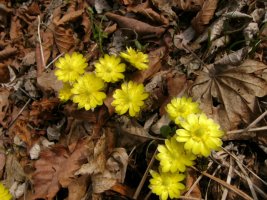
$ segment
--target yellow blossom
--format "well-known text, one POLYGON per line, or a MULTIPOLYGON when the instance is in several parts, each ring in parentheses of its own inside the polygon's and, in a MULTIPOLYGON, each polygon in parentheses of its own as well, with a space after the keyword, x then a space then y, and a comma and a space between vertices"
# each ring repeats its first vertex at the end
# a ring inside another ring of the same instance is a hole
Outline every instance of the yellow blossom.
POLYGON ((176 140, 179 142, 184 142, 184 148, 191 151, 196 155, 202 155, 206 157, 210 155, 211 150, 219 150, 222 144, 221 138, 224 134, 222 130, 220 130, 220 126, 211 119, 207 118, 206 114, 194 115, 196 114, 192 114, 187 117, 186 121, 181 122, 181 127, 184 129, 178 129, 176 132, 176 140))
POLYGON ((186 166, 191 166, 194 164, 193 160, 197 157, 189 151, 184 150, 184 144, 182 143, 177 142, 175 138, 173 137, 165 140, 165 145, 159 145, 158 148, 159 153, 157 154, 156 158, 160 161, 160 165, 163 172, 169 172, 169 171, 173 173, 177 171, 183 172, 186 170, 186 166))
POLYGON ((63 83, 63 87, 59 90, 59 95, 58 95, 60 100, 63 101, 67 101, 71 98, 72 94, 71 90, 72 88, 72 86, 68 83, 63 83))
POLYGON ((148 68, 148 61, 149 63, 148 55, 141 52, 135 50, 130 47, 128 48, 127 48, 126 52, 121 52, 120 55, 123 58, 133 66, 138 69, 140 70, 144 70, 148 68))
POLYGON ((167 113, 168 113, 171 120, 175 121, 175 123, 179 125, 183 120, 187 118, 188 115, 197 113, 201 113, 198 103, 194 102, 193 103, 191 98, 182 97, 182 98, 173 98, 169 104, 167 104, 166 109, 167 113))
POLYGON ((67 54, 63 57, 59 58, 55 65, 57 67, 57 71, 56 69, 55 74, 59 80, 61 80, 64 82, 73 82, 79 78, 85 71, 85 69, 87 66, 88 65, 85 58, 84 59, 83 55, 75 52, 70 55, 71 54, 67 54))
POLYGON ((119 80, 124 78, 123 72, 125 71, 126 66, 124 63, 120 63, 121 61, 122 60, 118 57, 111 55, 113 56, 110 56, 106 54, 104 57, 99 59, 99 63, 98 61, 95 65, 95 69, 96 75, 102 79, 106 82, 114 82, 112 83, 119 81, 119 80))
POLYGON ((151 180, 150 178, 150 183, 149 188, 151 189, 152 193, 154 193, 159 196, 160 200, 167 200, 169 196, 171 199, 175 198, 179 198, 181 190, 185 189, 185 188, 184 184, 180 183, 185 177, 185 175, 183 174, 167 172, 166 173, 162 172, 158 172, 151 170, 150 169, 150 173, 152 176, 151 180))
POLYGON ((115 111, 120 115, 125 114, 129 109, 129 112, 130 116, 134 117, 135 116, 139 113, 141 108, 144 104, 144 100, 148 98, 149 94, 145 92, 143 84, 142 84, 135 83, 131 81, 128 83, 124 83, 121 85, 121 89, 116 89, 113 95, 114 100, 113 101, 111 105, 115 107, 115 111))
POLYGON ((12 198, 12 196, 7 188, 0 182, 0 199, 3 200, 11 200, 12 198))
POLYGON ((74 94, 73 98, 73 102, 78 103, 78 108, 84 108, 87 110, 93 109, 99 105, 103 105, 103 101, 106 97, 106 94, 102 91, 105 87, 105 85, 103 81, 92 73, 87 73, 89 74, 86 74, 82 77, 78 79, 76 83, 73 85, 73 89, 70 91, 74 94))

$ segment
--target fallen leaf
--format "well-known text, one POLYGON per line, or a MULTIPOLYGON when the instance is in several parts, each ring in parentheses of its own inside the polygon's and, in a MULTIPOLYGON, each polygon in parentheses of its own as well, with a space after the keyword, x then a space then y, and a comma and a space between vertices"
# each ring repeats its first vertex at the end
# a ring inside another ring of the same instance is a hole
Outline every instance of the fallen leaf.
POLYGON ((88 155, 88 163, 85 164, 81 166, 81 167, 75 174, 75 175, 86 174, 92 175, 95 174, 102 173, 105 171, 106 155, 106 151, 105 153, 106 147, 106 139, 105 135, 102 135, 100 139, 97 141, 96 145, 90 148, 91 151, 90 152, 88 155))
POLYGON ((205 25, 207 25, 213 17, 214 14, 217 7, 218 0, 205 0, 203 5, 202 6, 201 10, 199 11, 195 17, 191 22, 191 23, 194 28, 198 33, 202 33, 204 31, 205 27, 205 25))
POLYGON ((11 20, 10 29, 10 38, 11 40, 15 40, 21 38, 23 36, 22 29, 22 24, 21 26, 20 21, 18 17, 16 16, 12 16, 11 20))
POLYGON ((0 177, 2 177, 4 170, 4 169, 6 162, 5 148, 3 144, 4 144, 2 139, 1 141, 0 139, 0 177))
POLYGON ((144 37, 148 38, 149 37, 160 37, 163 33, 165 30, 164 28, 153 26, 138 20, 119 15, 113 13, 107 12, 105 15, 110 19, 118 23, 119 27, 130 33, 130 34, 134 34, 135 31, 136 33, 144 38, 144 37))
POLYGON ((24 182, 26 178, 26 176, 22 167, 18 161, 15 155, 11 154, 8 154, 6 160, 5 172, 6 174, 5 182, 7 187, 10 188, 13 184, 16 181, 20 182, 24 182))
POLYGON ((0 61, 15 55, 17 52, 17 48, 12 47, 8 46, 7 47, 0 51, 0 61))
POLYGON ((65 53, 71 51, 71 49, 73 49, 76 43, 75 40, 73 30, 70 28, 66 28, 62 26, 57 26, 54 31, 55 31, 54 35, 54 39, 57 47, 60 53, 65 53))
POLYGON ((89 182, 89 176, 85 175, 83 175, 76 179, 71 182, 68 187, 68 191, 69 197, 68 195, 68 200, 78 200, 83 199, 83 198, 86 194, 89 182))
POLYGON ((148 19, 155 22, 158 22, 166 26, 169 24, 169 20, 163 15, 161 15, 152 9, 149 5, 149 1, 147 0, 144 3, 138 4, 134 6, 129 6, 127 7, 127 11, 130 12, 139 13, 146 17, 148 19))
POLYGON ((5 122, 5 118, 8 116, 6 115, 8 110, 9 104, 9 100, 8 100, 10 93, 10 91, 6 89, 2 88, 0 88, 0 124, 4 127, 6 127, 7 124, 5 122))
POLYGON ((166 54, 166 46, 165 48, 164 46, 149 52, 148 57, 149 55, 149 68, 146 70, 141 71, 137 71, 131 76, 131 80, 132 80, 138 83, 142 83, 146 80, 150 78, 157 72, 160 70, 162 66, 161 62, 164 57, 166 54))
POLYGON ((0 27, 4 29, 6 28, 8 20, 8 16, 12 11, 12 9, 7 8, 6 5, 5 5, 2 3, 0 3, 0 27))
POLYGON ((10 80, 10 75, 9 70, 7 65, 0 63, 0 83, 8 83, 10 80))
POLYGON ((77 143, 73 152, 70 152, 71 154, 61 167, 61 168, 58 173, 58 179, 61 186, 66 187, 72 182, 75 177, 74 178, 74 174, 82 165, 82 164, 86 163, 88 155, 89 154, 91 153, 93 146, 93 142, 91 138, 92 137, 88 137, 83 140, 79 140, 77 143))
POLYGON ((214 65, 209 66, 204 70, 198 73, 199 75, 190 90, 192 97, 200 102, 201 109, 209 116, 218 121, 224 130, 228 130, 237 129, 240 123, 248 123, 252 120, 253 116, 257 110, 256 107, 256 97, 264 97, 267 93, 267 82, 254 74, 256 72, 267 68, 267 66, 260 62, 252 60, 245 60, 239 67, 232 66, 222 67, 214 65))
POLYGON ((59 81, 55 75, 55 70, 52 70, 47 72, 42 72, 37 78, 37 83, 41 90, 45 93, 51 91, 51 90, 56 92, 57 94, 59 91, 63 86, 63 85, 62 81, 59 81))
POLYGON ((35 163, 35 166, 36 170, 32 176, 35 194, 33 199, 43 198, 45 199, 52 200, 55 195, 56 195, 60 188, 60 185, 58 181, 58 174, 61 168, 69 157, 68 153, 65 147, 61 146, 55 146, 52 148, 48 149, 41 152, 40 157, 35 163))
POLYGON ((54 21, 55 25, 57 26, 61 25, 70 21, 74 21, 75 20, 83 14, 84 10, 82 9, 83 10, 72 11, 74 12, 69 12, 62 17, 59 21, 54 21))

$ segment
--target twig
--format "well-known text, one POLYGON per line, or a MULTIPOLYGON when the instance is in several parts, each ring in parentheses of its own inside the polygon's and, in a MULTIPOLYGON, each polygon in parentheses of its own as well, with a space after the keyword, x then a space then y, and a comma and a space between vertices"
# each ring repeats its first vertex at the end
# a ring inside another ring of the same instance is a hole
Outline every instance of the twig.
POLYGON ((10 124, 9 123, 8 129, 13 125, 19 116, 24 110, 30 102, 31 101, 30 97, 26 103, 19 112, 10 124))
POLYGON ((208 173, 199 171, 199 170, 192 166, 190 167, 204 175, 205 176, 213 180, 227 188, 234 192, 240 196, 247 200, 253 200, 253 198, 252 198, 244 192, 234 186, 233 186, 218 178, 208 173))
POLYGON ((149 170, 154 162, 156 154, 157 154, 157 149, 156 149, 151 160, 150 161, 150 162, 141 180, 137 188, 133 197, 133 199, 137 199, 139 195, 144 184, 148 174, 149 170))
POLYGON ((235 134, 247 132, 251 132, 258 131, 267 130, 267 126, 264 126, 256 128, 251 128, 247 130, 245 129, 247 128, 243 129, 235 130, 231 131, 227 131, 227 135, 231 134, 235 134))
POLYGON ((252 174, 263 183, 266 185, 267 185, 267 182, 266 182, 262 179, 260 177, 247 167, 240 161, 239 160, 238 158, 227 150, 225 148, 221 147, 225 152, 235 159, 236 162, 239 163, 252 174))
POLYGON ((58 58, 64 55, 64 52, 60 54, 48 64, 45 68, 46 69, 48 69, 50 66, 51 65, 57 60, 60 59, 58 58))
MULTIPOLYGON (((228 174, 226 182, 229 184, 231 184, 233 169, 233 159, 234 158, 230 157, 230 164, 228 172, 228 174)), ((224 188, 224 189, 221 200, 226 200, 229 190, 226 188, 224 188)))
MULTIPOLYGON (((197 179, 191 186, 184 196, 187 197, 189 197, 190 193, 192 192, 195 187, 203 177, 203 175, 200 175, 197 179)), ((213 162, 212 160, 211 162, 209 162, 208 166, 206 170, 206 171, 212 166, 213 162)))
POLYGON ((262 119, 267 115, 267 110, 264 112, 257 118, 246 128, 245 128, 244 132, 248 131, 249 129, 253 127, 262 119))
POLYGON ((41 25, 40 15, 38 15, 38 40, 40 45, 40 49, 42 62, 42 66, 44 66, 45 65, 44 56, 42 44, 40 32, 40 23, 41 25))

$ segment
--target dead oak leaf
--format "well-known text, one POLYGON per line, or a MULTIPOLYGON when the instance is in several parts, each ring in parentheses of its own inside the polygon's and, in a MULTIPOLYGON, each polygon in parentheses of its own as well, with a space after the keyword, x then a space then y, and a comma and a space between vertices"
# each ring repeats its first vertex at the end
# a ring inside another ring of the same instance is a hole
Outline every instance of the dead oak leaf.
POLYGON ((213 65, 207 66, 208 70, 204 70, 199 73, 199 75, 191 87, 189 91, 194 99, 197 99, 200 103, 201 109, 209 116, 220 123, 223 129, 228 130, 235 129, 242 123, 248 123, 252 120, 253 114, 257 111, 256 106, 256 97, 264 97, 267 93, 267 82, 263 79, 255 75, 256 72, 267 68, 267 66, 260 62, 252 60, 246 60, 239 66, 223 66, 213 65))
POLYGON ((62 146, 55 146, 55 147, 43 151, 40 155, 40 159, 36 161, 35 166, 36 170, 33 175, 33 180, 34 188, 35 192, 34 199, 42 198, 46 199, 50 199, 52 200, 55 195, 56 195, 60 188, 60 185, 58 179, 58 174, 60 170, 61 166, 63 166, 69 156, 66 148, 62 146))
POLYGON ((86 161, 89 145, 90 147, 91 138, 86 138, 86 139, 77 143, 76 147, 72 153, 65 147, 61 145, 58 145, 46 150, 42 151, 40 155, 40 159, 36 161, 35 166, 36 170, 32 176, 35 192, 34 199, 44 198, 45 199, 52 200, 60 189, 62 187, 67 187, 72 184, 73 181, 76 181, 74 175, 75 171, 81 167, 86 161))
POLYGON ((105 15, 110 19, 118 23, 119 27, 126 31, 128 30, 129 34, 130 32, 131 34, 135 32, 139 35, 147 38, 154 37, 160 37, 163 33, 165 30, 164 28, 156 26, 153 26, 144 22, 131 18, 119 15, 109 12, 108 11, 105 15))

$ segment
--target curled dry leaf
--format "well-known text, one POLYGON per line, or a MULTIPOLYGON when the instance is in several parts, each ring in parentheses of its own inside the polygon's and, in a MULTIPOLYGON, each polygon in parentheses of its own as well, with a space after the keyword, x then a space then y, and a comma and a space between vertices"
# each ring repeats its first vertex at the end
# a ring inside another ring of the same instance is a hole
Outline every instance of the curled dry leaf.
POLYGON ((217 66, 223 66, 227 67, 227 65, 231 66, 235 66, 240 65, 246 56, 247 56, 248 52, 249 49, 246 47, 244 48, 243 48, 239 50, 232 53, 228 54, 224 56, 220 59, 214 62, 216 63, 213 63, 217 66))
POLYGON ((194 99, 198 100, 200 103, 201 109, 209 116, 219 122, 223 129, 228 130, 235 129, 242 123, 248 123, 253 119, 253 114, 257 111, 256 106, 256 97, 264 97, 267 93, 267 82, 263 79, 255 75, 256 72, 267 68, 263 63, 251 60, 245 60, 239 67, 230 66, 229 67, 212 65, 208 66, 208 70, 199 71, 199 75, 190 90, 190 92, 194 99))
POLYGON ((74 21, 75 20, 83 14, 84 10, 82 10, 84 9, 80 10, 69 12, 62 17, 59 21, 54 21, 55 25, 58 26, 70 21, 74 21))
POLYGON ((21 26, 20 21, 18 17, 16 16, 12 16, 11 20, 10 29, 10 34, 9 32, 10 38, 11 40, 15 40, 18 39, 23 36, 22 29, 22 24, 21 26))
POLYGON ((167 26, 169 24, 169 20, 163 15, 161 15, 152 9, 149 5, 149 1, 147 0, 145 2, 134 6, 129 6, 127 7, 127 11, 130 12, 138 13, 144 16, 150 20, 161 23, 162 24, 167 26))
POLYGON ((62 27, 64 26, 58 26, 55 28, 55 32, 54 36, 55 42, 60 53, 63 53, 71 51, 74 47, 76 42, 75 41, 74 34, 72 30, 73 29, 62 27))
POLYGON ((160 37, 163 33, 165 30, 164 28, 153 26, 138 20, 119 15, 109 12, 105 14, 108 18, 118 23, 120 28, 126 29, 124 30, 130 33, 130 34, 134 34, 135 31, 139 36, 146 37, 146 38, 151 37, 160 37))
POLYGON ((0 51, 0 61, 8 58, 16 54, 17 52, 17 48, 12 47, 8 46, 6 48, 0 51))
POLYGON ((202 33, 204 31, 205 27, 213 17, 215 11, 217 7, 218 0, 206 0, 203 5, 201 9, 198 13, 195 18, 194 17, 191 23, 194 28, 198 33, 202 33))

